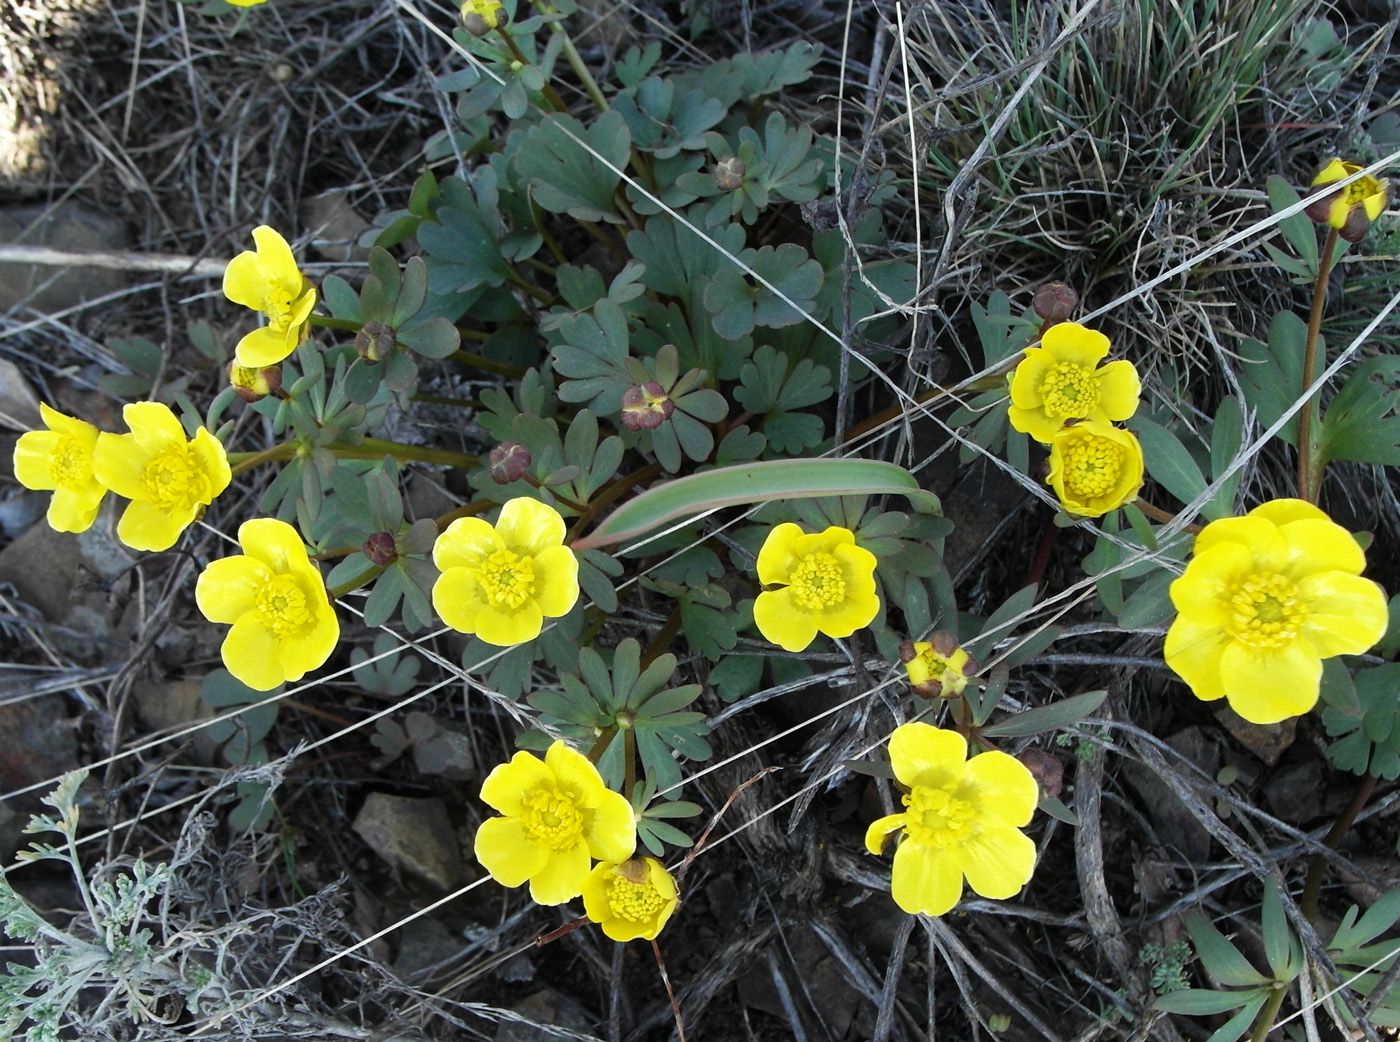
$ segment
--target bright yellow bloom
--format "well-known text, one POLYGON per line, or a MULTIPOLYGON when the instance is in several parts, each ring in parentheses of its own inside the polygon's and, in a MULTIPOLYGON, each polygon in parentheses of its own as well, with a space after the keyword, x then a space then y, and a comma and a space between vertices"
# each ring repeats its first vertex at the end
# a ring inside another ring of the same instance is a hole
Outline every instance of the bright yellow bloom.
POLYGON ((125 405, 122 413, 131 433, 124 435, 100 433, 94 454, 93 470, 97 480, 118 495, 131 500, 118 523, 117 534, 122 542, 136 550, 161 551, 171 548, 180 535, 231 482, 231 473, 223 445, 202 426, 189 441, 178 418, 167 406, 153 401, 125 405))
POLYGON ((283 360, 307 337, 309 317, 317 300, 316 291, 300 270, 286 240, 272 228, 260 225, 251 232, 258 249, 241 253, 228 264, 224 274, 223 291, 230 301, 267 314, 269 324, 245 335, 236 346, 235 358, 238 365, 250 368, 270 366, 283 360))
MULTIPOLYGON (((1388 203, 1389 181, 1367 175, 1311 205, 1306 209, 1309 217, 1339 230, 1347 228, 1349 221, 1353 224, 1359 223, 1358 234, 1354 240, 1348 235, 1349 241, 1358 241, 1367 226, 1383 213, 1388 203)), ((1311 186, 1316 188, 1342 180, 1364 169, 1362 165, 1332 158, 1312 179, 1311 186)))
POLYGON ((754 620, 763 637, 790 652, 803 651, 820 632, 832 637, 846 637, 869 624, 880 609, 873 576, 877 560, 871 552, 856 545, 851 530, 833 526, 818 534, 804 534, 798 525, 789 522, 773 527, 757 557, 758 578, 765 586, 781 584, 783 588, 761 592, 754 603, 754 620))
POLYGON ((255 6, 262 3, 266 2, 266 0, 226 0, 226 2, 234 6, 247 7, 255 6))
POLYGON ((635 850, 636 828, 631 804, 620 794, 607 788, 593 763, 561 741, 553 742, 542 761, 530 752, 517 752, 509 762, 495 767, 483 783, 480 799, 505 816, 486 819, 476 833, 474 849, 477 860, 499 884, 514 888, 529 880, 532 899, 542 905, 561 905, 584 892, 591 858, 617 864, 628 860, 635 850))
POLYGON ((659 861, 651 856, 618 863, 603 861, 594 867, 584 883, 582 894, 586 912, 589 918, 600 925, 605 935, 615 941, 624 942, 636 939, 653 940, 666 924, 679 903, 675 881, 659 861))
POLYGON ((873 821, 866 833, 867 850, 880 855, 891 833, 904 831, 893 860, 891 894, 905 912, 942 915, 955 906, 961 896, 964 877, 977 895, 1000 900, 1016 895, 1033 874, 1036 854, 1035 844, 1019 830, 1029 822, 1038 801, 1038 787, 1029 770, 1015 758, 995 750, 967 758, 967 742, 960 734, 916 722, 897 728, 888 744, 895 777, 908 792, 902 799, 906 811, 873 821))
POLYGON ((487 36, 491 31, 504 25, 508 20, 508 16, 500 0, 465 0, 459 7, 459 20, 463 27, 472 35, 479 38, 487 36))
POLYGON ((506 502, 494 527, 481 518, 460 518, 438 537, 434 547, 434 562, 442 573, 432 588, 433 607, 448 626, 494 645, 512 646, 532 639, 540 634, 544 618, 564 616, 572 609, 579 595, 577 561, 572 550, 562 545, 565 532, 564 521, 556 510, 531 498, 521 497, 506 502))
POLYGON ((196 600, 201 612, 212 622, 233 625, 222 646, 222 659, 228 671, 249 687, 264 692, 284 682, 294 682, 326 662, 339 639, 339 624, 319 571, 310 561, 299 535, 288 523, 266 517, 243 522, 237 535, 244 554, 212 561, 197 579, 196 600))
POLYGON ((967 651, 958 646, 950 634, 940 631, 933 642, 913 642, 900 645, 900 654, 908 674, 909 682, 916 692, 924 697, 957 698, 965 690, 969 674, 976 669, 967 651))
POLYGON ((1096 368, 1111 348, 1107 337, 1076 323, 1062 322, 1045 330, 1039 346, 1025 349, 1025 358, 1011 375, 1009 417, 1013 429, 1026 433, 1039 442, 1048 444, 1067 420, 1086 419, 1108 422, 1126 420, 1136 411, 1141 386, 1133 363, 1121 360, 1096 368))
POLYGON ((1184 679, 1198 698, 1211 702, 1225 696, 1236 713, 1254 723, 1269 724, 1309 711, 1319 698, 1322 658, 1365 652, 1383 636, 1387 625, 1387 601, 1379 585, 1359 575, 1366 566, 1363 551, 1352 535, 1316 507, 1296 498, 1265 502, 1243 517, 1212 521, 1196 538, 1193 558, 1169 591, 1178 615, 1167 633, 1164 656, 1168 666, 1184 679))
POLYGON ((48 430, 27 432, 18 439, 13 456, 14 474, 21 484, 34 490, 53 490, 47 514, 48 524, 57 531, 78 533, 85 531, 92 525, 107 490, 93 475, 93 456, 99 433, 96 427, 82 420, 66 416, 40 402, 40 412, 48 430))
POLYGON ((1047 483, 1053 487, 1064 511, 1082 517, 1098 517, 1135 499, 1143 483, 1144 461, 1140 443, 1132 433, 1101 422, 1091 421, 1065 427, 1056 433, 1051 443, 1047 483))

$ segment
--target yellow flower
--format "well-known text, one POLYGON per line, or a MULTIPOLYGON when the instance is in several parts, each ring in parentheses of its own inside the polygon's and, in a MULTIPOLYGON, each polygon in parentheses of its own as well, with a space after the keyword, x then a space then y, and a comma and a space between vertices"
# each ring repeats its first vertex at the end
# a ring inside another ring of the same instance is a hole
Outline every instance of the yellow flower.
POLYGON ((222 646, 222 659, 228 671, 249 687, 264 692, 284 682, 295 682, 324 663, 333 652, 339 637, 339 625, 320 574, 292 525, 267 517, 243 522, 237 535, 244 554, 212 561, 198 578, 195 591, 198 607, 209 621, 233 625, 222 646))
POLYGON ((1038 442, 1049 444, 1066 421, 1076 419, 1119 421, 1129 418, 1136 410, 1141 386, 1133 363, 1121 360, 1096 368, 1111 348, 1107 337, 1076 323, 1063 322, 1046 329, 1039 346, 1025 349, 1025 358, 1011 375, 1009 417, 1013 429, 1026 433, 1038 442))
POLYGON ((93 471, 98 481, 117 494, 131 500, 118 523, 117 535, 122 542, 136 550, 162 551, 170 548, 185 528, 231 483, 231 473, 223 445, 202 426, 189 441, 179 420, 167 406, 152 401, 125 405, 122 413, 131 433, 124 435, 100 433, 94 454, 93 471))
POLYGON ((783 584, 783 588, 761 592, 754 603, 754 620, 763 637, 790 652, 803 651, 820 632, 832 637, 846 637, 870 623, 880 609, 873 576, 877 561, 871 552, 856 545, 851 530, 833 526, 818 534, 804 534, 797 525, 789 522, 772 528, 757 558, 758 578, 765 586, 783 584))
POLYGON ((1309 711, 1319 698, 1322 658, 1364 652, 1379 640, 1387 627, 1387 602, 1379 585, 1359 576, 1365 566, 1364 553, 1352 535, 1316 507, 1296 498, 1265 502, 1243 517, 1212 521, 1196 538, 1193 558, 1169 591, 1178 615, 1166 635, 1164 658, 1200 699, 1210 701, 1225 697, 1237 714, 1259 725, 1272 723, 1309 711))
POLYGON ((1141 446, 1132 433, 1102 422, 1090 421, 1065 427, 1055 434, 1051 444, 1047 482, 1053 487, 1062 506, 1068 513, 1084 517, 1098 517, 1135 499, 1143 481, 1144 462, 1141 446))
POLYGON ((27 432, 18 439, 13 456, 14 474, 21 484, 34 490, 53 490, 47 514, 48 524, 57 531, 78 533, 85 531, 92 525, 107 490, 93 475, 93 456, 99 433, 96 427, 82 420, 66 416, 40 402, 41 415, 48 430, 27 432))
MULTIPOLYGON (((1385 209, 1388 203, 1389 181, 1367 175, 1309 205, 1305 211, 1311 219, 1338 229, 1348 241, 1357 242, 1363 237, 1366 229, 1385 209)), ((1364 169, 1362 165, 1332 158, 1312 179, 1311 186, 1316 188, 1342 180, 1364 169)))
POLYGON ((891 894, 905 912, 941 915, 955 906, 961 896, 964 877, 977 895, 1000 900, 1016 895, 1033 874, 1036 845, 1018 829, 1028 824, 1038 801, 1038 787, 1029 770, 1015 758, 998 751, 984 752, 967 760, 967 742, 960 734, 918 722, 896 728, 888 746, 896 780, 909 791, 902 801, 907 811, 875 820, 866 831, 866 847, 872 853, 881 854, 890 834, 904 831, 893 861, 891 894))
POLYGON ((496 766, 483 783, 480 799, 505 816, 486 819, 476 833, 474 849, 477 860, 499 884, 514 888, 529 880, 532 899, 543 905, 561 905, 584 892, 591 858, 617 864, 628 860, 635 850, 636 830, 632 807, 622 795, 606 788, 594 764, 561 741, 553 742, 542 761, 530 752, 517 752, 508 763, 496 766))
POLYGON ((635 939, 653 940, 666 924, 679 903, 675 881, 659 861, 651 856, 618 863, 603 861, 594 867, 584 883, 582 894, 586 912, 589 918, 600 925, 605 935, 616 941, 623 942, 635 939))
POLYGON ((545 617, 561 617, 571 610, 578 598, 577 561, 571 549, 562 545, 566 529, 562 518, 554 508, 524 496, 506 502, 494 527, 478 517, 458 519, 438 537, 433 550, 435 564, 442 573, 432 587, 433 606, 446 625, 496 646, 512 646, 532 639, 540 634, 545 617))
POLYGON ((463 27, 472 35, 479 38, 487 36, 491 31, 504 25, 508 20, 508 16, 500 0, 465 0, 459 7, 459 20, 463 27))
POLYGON ((928 698, 957 698, 965 690, 969 676, 977 667, 967 652, 957 645, 956 640, 945 630, 934 634, 933 642, 906 642, 900 645, 899 653, 907 671, 910 684, 918 695, 928 698))
POLYGON ((309 318, 317 299, 316 290, 302 274, 286 240, 272 228, 260 225, 251 232, 258 249, 241 253, 228 264, 224 274, 223 291, 231 301, 267 314, 269 324, 245 335, 236 346, 235 358, 238 365, 250 368, 270 366, 283 360, 306 338, 309 318))

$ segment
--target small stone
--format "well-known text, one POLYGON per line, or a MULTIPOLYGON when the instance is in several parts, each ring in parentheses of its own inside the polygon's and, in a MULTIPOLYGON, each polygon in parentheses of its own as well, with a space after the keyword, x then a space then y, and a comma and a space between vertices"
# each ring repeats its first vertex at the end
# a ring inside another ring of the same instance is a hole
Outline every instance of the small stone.
POLYGON ((443 891, 453 889, 462 877, 463 867, 460 850, 443 802, 436 798, 410 798, 372 792, 356 817, 353 828, 378 855, 395 867, 420 878, 443 891))
POLYGON ((1226 704, 1214 713, 1216 720, 1238 741, 1257 757, 1271 767, 1277 765, 1284 752, 1294 743, 1298 718, 1290 718, 1279 723, 1267 725, 1256 724, 1242 718, 1226 704))
POLYGON ((546 1030, 547 1027, 555 1027, 582 1034, 592 1034, 595 1024, 581 1006, 551 988, 535 993, 509 1009, 521 1019, 501 1023, 493 1042, 555 1042, 560 1036, 557 1032, 546 1030))

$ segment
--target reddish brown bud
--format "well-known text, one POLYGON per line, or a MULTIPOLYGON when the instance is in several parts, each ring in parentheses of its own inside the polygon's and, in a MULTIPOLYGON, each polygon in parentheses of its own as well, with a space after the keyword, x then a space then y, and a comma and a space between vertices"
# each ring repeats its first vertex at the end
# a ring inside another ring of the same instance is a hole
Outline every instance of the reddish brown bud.
POLYGON ((362 553, 375 565, 379 567, 386 567, 394 562, 398 556, 396 541, 388 531, 379 531, 371 534, 365 541, 362 547, 362 553))
POLYGON ((397 330, 392 327, 377 321, 365 322, 362 329, 356 334, 355 347, 358 354, 369 362, 380 362, 391 354, 395 346, 397 330))
POLYGON ((1073 313, 1078 303, 1077 292, 1063 282, 1055 281, 1040 286, 1036 291, 1033 300, 1033 312, 1045 322, 1052 324, 1067 321, 1073 313))
POLYGON ((658 429, 673 413, 675 406, 663 387, 654 381, 650 381, 645 384, 629 388, 623 395, 621 420, 624 426, 630 431, 645 431, 658 429))
POLYGON ((1063 765, 1059 759, 1051 753, 1040 749, 1031 748, 1021 751, 1017 758, 1029 771, 1037 782, 1042 798, 1058 798, 1062 788, 1063 774, 1063 765))
POLYGON ((532 456, 524 446, 514 442, 504 442, 491 450, 489 457, 490 473, 493 481, 503 485, 520 479, 525 476, 532 461, 532 456))
POLYGON ((482 38, 488 35, 492 30, 500 28, 508 22, 508 16, 499 0, 466 0, 459 8, 459 21, 463 28, 474 37, 482 38))
POLYGON ((270 395, 275 395, 280 391, 282 384, 281 364, 265 367, 248 367, 240 366, 235 362, 230 362, 227 371, 230 384, 240 399, 250 404, 255 403, 270 395))
POLYGON ((746 173, 746 165, 736 157, 729 157, 718 162, 714 170, 714 176, 717 187, 723 191, 734 191, 739 189, 743 186, 746 173))

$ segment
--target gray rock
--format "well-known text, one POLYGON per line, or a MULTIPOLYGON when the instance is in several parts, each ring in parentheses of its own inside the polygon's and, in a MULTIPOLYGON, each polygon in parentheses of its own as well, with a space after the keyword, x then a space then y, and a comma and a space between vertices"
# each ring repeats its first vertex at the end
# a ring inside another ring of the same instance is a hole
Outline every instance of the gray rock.
POLYGON ((376 853, 396 868, 408 872, 444 891, 453 889, 462 877, 463 863, 454 831, 442 801, 435 798, 411 798, 372 792, 354 821, 354 829, 376 853))
MULTIPOLYGON (((41 205, 0 207, 0 243, 42 245, 61 250, 84 251, 120 251, 128 248, 125 227, 120 220, 71 201, 50 209, 41 205)), ((19 263, 0 264, 0 311, 8 311, 27 299, 27 307, 39 313, 52 313, 118 290, 127 284, 127 275, 120 270, 85 267, 67 269, 19 263)))

